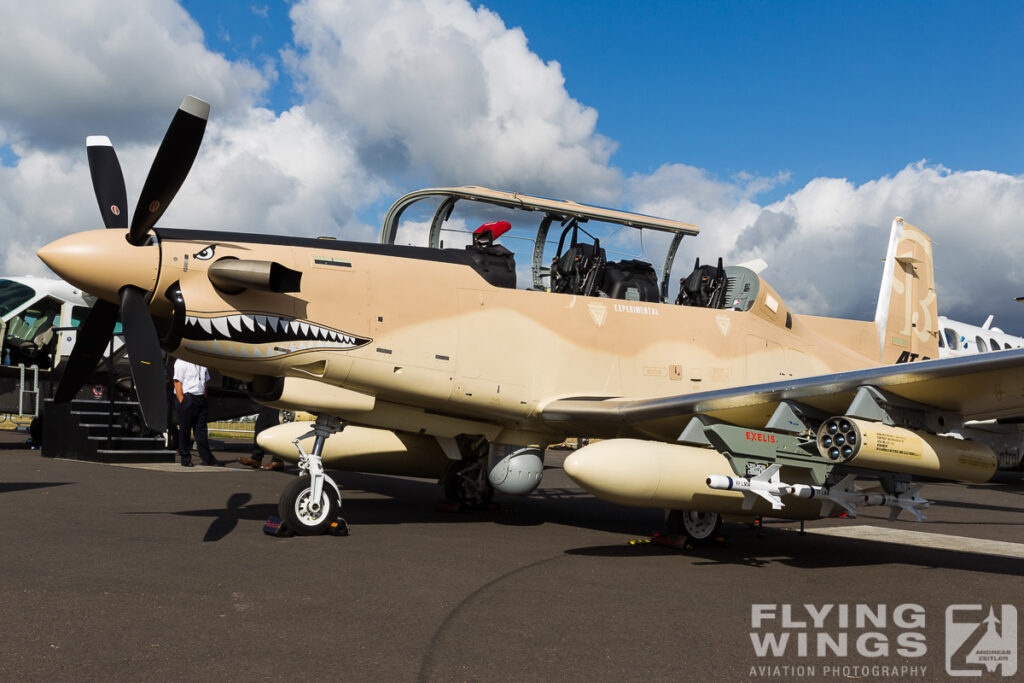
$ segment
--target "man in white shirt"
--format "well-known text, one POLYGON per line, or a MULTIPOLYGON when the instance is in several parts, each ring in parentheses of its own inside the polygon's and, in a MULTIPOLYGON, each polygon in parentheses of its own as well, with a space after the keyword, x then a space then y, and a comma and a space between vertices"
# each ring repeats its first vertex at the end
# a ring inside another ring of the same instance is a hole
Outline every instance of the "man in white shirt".
POLYGON ((179 427, 178 450, 182 466, 187 467, 193 466, 191 459, 191 438, 194 431, 198 454, 204 465, 220 466, 224 464, 216 459, 210 450, 207 435, 207 409, 206 386, 210 378, 209 372, 205 367, 177 358, 174 364, 174 388, 178 403, 179 427))

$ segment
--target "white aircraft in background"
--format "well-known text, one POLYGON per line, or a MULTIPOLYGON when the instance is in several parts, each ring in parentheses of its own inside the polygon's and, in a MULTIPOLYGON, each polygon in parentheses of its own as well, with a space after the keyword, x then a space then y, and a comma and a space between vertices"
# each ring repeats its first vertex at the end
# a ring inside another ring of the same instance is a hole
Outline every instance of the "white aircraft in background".
POLYGON ((62 280, 48 277, 0 277, 0 338, 2 342, 2 365, 16 366, 20 363, 26 366, 37 365, 42 370, 48 370, 63 356, 68 355, 75 340, 75 333, 96 298, 62 280), (65 334, 55 334, 62 328, 65 334))
POLYGON ((990 314, 981 327, 939 316, 939 358, 955 357, 999 350, 1024 348, 1024 338, 1008 334, 996 327, 991 326, 994 316, 990 314))
MULTIPOLYGON (((973 325, 942 316, 938 316, 939 326, 939 358, 966 356, 1001 350, 1024 348, 1024 337, 1008 334, 996 327, 992 327, 994 316, 990 314, 981 326, 973 325)), ((1024 465, 1024 434, 1019 433, 1015 436, 1007 436, 1002 449, 997 451, 997 455, 1000 469, 1016 469, 1024 465)), ((982 432, 998 432, 1005 435, 1010 425, 998 423, 994 421, 969 422, 966 426, 982 432)))

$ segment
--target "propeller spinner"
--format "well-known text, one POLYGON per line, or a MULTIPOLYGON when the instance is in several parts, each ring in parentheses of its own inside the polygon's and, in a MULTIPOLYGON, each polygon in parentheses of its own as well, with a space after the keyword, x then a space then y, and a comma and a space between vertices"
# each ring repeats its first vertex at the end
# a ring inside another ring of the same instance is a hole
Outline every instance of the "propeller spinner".
POLYGON ((119 313, 123 322, 132 376, 146 425, 155 432, 167 429, 167 396, 159 338, 147 307, 155 281, 159 257, 158 247, 148 241, 149 232, 166 210, 183 183, 196 157, 206 127, 210 106, 202 100, 186 96, 171 122, 152 163, 129 228, 125 185, 119 162, 109 139, 103 136, 90 136, 87 140, 87 151, 94 190, 106 228, 125 230, 126 243, 112 238, 118 233, 88 232, 62 238, 40 249, 38 256, 66 280, 100 297, 85 319, 55 394, 55 402, 69 402, 93 372, 112 333, 119 313), (118 273, 119 282, 110 283, 110 273, 118 273))

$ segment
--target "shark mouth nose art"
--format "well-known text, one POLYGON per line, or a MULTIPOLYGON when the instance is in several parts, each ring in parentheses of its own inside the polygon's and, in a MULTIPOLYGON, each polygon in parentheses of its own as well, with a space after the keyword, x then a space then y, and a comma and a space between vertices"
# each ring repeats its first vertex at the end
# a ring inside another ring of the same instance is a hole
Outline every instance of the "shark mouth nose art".
POLYGON ((302 320, 265 314, 233 314, 217 316, 186 315, 183 338, 184 347, 194 351, 243 358, 268 358, 306 351, 329 350, 351 350, 369 343, 369 339, 302 320))

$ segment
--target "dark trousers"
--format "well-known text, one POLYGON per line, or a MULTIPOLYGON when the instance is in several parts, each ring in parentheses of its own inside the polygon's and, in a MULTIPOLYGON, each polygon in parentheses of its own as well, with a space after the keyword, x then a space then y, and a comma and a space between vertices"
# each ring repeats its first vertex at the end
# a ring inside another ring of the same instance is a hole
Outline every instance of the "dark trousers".
POLYGON ((197 450, 201 460, 205 464, 213 462, 214 456, 210 450, 207 435, 207 416, 208 404, 205 396, 190 394, 185 394, 183 400, 179 406, 179 429, 178 454, 184 463, 190 461, 191 437, 194 431, 197 450))
MULTIPOLYGON (((279 423, 279 411, 274 408, 269 408, 265 406, 261 406, 258 412, 257 419, 254 426, 254 439, 252 455, 254 459, 259 461, 263 459, 265 452, 256 442, 255 437, 259 435, 262 431, 279 423)), ((276 455, 271 461, 282 461, 276 455)))

